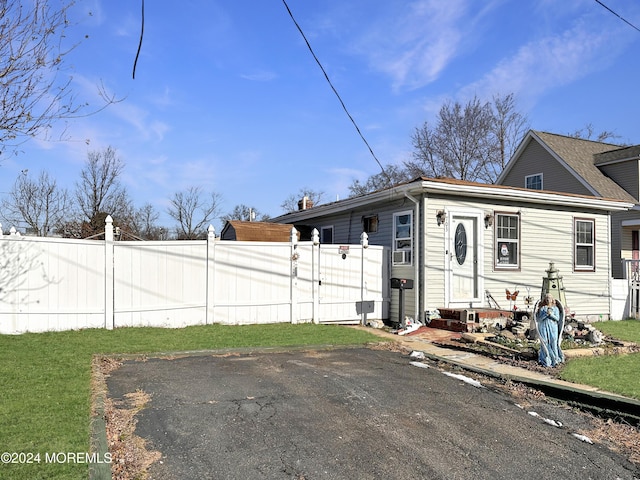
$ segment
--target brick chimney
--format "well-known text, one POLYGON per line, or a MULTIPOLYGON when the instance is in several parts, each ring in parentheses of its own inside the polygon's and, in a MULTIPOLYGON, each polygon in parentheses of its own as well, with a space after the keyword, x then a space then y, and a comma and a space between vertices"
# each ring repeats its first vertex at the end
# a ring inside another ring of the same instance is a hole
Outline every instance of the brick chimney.
POLYGON ((313 207, 313 202, 309 197, 305 196, 298 202, 298 209, 301 210, 305 210, 313 207))

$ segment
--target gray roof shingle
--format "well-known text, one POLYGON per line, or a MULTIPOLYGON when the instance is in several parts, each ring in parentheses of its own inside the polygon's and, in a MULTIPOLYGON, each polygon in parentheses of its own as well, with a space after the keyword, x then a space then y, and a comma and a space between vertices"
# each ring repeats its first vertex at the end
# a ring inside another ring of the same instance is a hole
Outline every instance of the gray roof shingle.
POLYGON ((597 191, 598 195, 607 198, 613 198, 627 201, 636 202, 635 198, 614 181, 603 173, 595 164, 596 155, 621 149, 621 146, 606 143, 582 139, 538 131, 532 131, 537 136, 555 152, 564 162, 597 191))

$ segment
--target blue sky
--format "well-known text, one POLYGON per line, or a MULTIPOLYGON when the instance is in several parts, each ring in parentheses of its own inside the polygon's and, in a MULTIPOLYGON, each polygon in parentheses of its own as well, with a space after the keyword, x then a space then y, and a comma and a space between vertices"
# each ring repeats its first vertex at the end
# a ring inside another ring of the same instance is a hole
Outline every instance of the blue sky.
MULTIPOLYGON (((61 186, 73 188, 89 151, 113 146, 126 165, 122 180, 137 207, 149 202, 161 213, 161 225, 172 226, 165 209, 173 193, 194 186, 221 194, 223 214, 244 203, 272 216, 282 214, 281 202, 304 187, 324 192, 324 202, 347 197, 350 182, 379 172, 379 168, 340 105, 280 0, 219 0, 180 1, 152 0, 146 2, 144 38, 134 80, 131 76, 140 33, 140 2, 136 0, 80 0, 73 14, 79 23, 69 34, 87 38, 68 57, 77 98, 98 106, 97 84, 125 100, 97 114, 66 123, 64 141, 35 139, 24 144, 16 155, 3 155, 0 166, 0 192, 7 192, 23 169, 34 175, 43 169, 55 176, 61 186)), ((411 156, 411 134, 426 121, 432 121, 445 100, 465 102, 475 95, 486 101, 496 94, 515 93, 520 109, 534 129, 567 135, 591 122, 597 131, 611 130, 625 143, 640 144, 639 124, 640 33, 592 0, 396 0, 286 0, 361 131, 383 164, 399 163, 411 156)), ((636 26, 640 26, 640 4, 635 0, 602 0, 607 6, 636 26)))

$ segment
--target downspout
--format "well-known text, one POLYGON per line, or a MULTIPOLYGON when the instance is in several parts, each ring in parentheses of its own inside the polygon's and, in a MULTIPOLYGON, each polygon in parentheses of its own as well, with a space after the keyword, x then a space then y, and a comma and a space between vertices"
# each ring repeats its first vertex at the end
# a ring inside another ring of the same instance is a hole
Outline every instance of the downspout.
MULTIPOLYGON (((612 316, 613 306, 613 281, 612 248, 612 220, 611 211, 607 211, 607 227, 608 235, 607 250, 607 254, 609 259, 608 266, 609 264, 608 279, 608 298, 609 302, 608 311, 608 320, 613 320, 612 316)), ((622 247, 622 232, 620 232, 620 247, 622 247)), ((620 231, 622 228, 622 224, 618 228, 620 231)))
POLYGON ((422 323, 424 322, 420 315, 419 310, 423 296, 422 286, 420 282, 419 269, 420 258, 424 258, 420 249, 421 248, 420 235, 422 231, 419 220, 420 206, 419 200, 414 197, 405 191, 404 196, 414 203, 414 223, 416 232, 414 234, 414 281, 417 286, 414 290, 415 299, 414 304, 414 319, 422 323), (419 253, 415 256, 415 252, 419 253))

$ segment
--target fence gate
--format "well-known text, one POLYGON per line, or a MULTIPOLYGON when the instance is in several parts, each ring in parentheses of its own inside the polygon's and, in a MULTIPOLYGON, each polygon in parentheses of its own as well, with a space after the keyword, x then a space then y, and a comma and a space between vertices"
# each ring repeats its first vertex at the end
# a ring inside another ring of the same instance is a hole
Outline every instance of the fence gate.
POLYGON ((346 245, 326 244, 319 247, 318 302, 318 318, 321 323, 359 323, 368 316, 379 319, 388 318, 389 302, 390 295, 389 290, 389 250, 380 247, 364 249, 361 245, 346 245))

